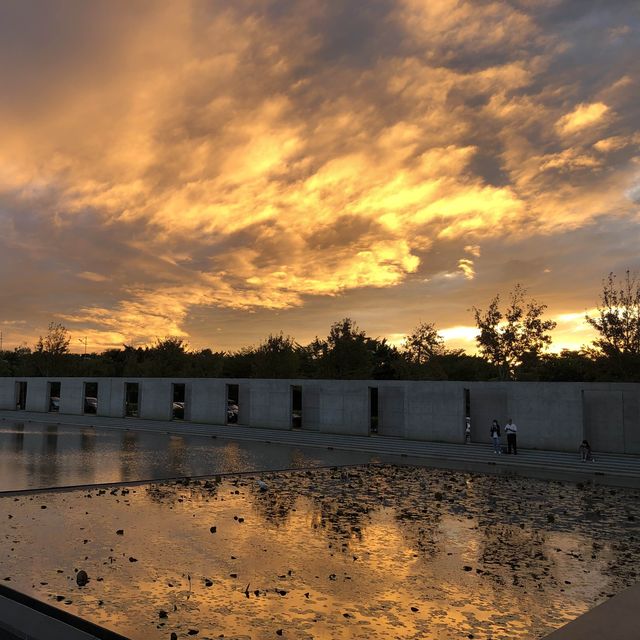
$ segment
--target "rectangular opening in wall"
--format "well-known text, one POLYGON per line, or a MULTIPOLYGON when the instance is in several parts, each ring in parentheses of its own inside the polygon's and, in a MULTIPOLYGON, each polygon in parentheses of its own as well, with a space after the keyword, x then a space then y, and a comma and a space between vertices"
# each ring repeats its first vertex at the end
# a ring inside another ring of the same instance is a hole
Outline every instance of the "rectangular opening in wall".
POLYGON ((97 414, 98 392, 98 382, 88 382, 84 384, 84 407, 83 412, 86 414, 97 414))
POLYGON ((186 389, 184 383, 174 383, 172 386, 173 391, 172 392, 173 401, 172 410, 172 419, 177 420, 184 420, 185 414, 185 405, 186 389))
POLYGON ((369 424, 370 434, 378 434, 379 418, 378 395, 378 387, 369 387, 369 424))
POLYGON ((48 382, 48 412, 59 412, 60 404, 60 400, 61 382, 48 382))
POLYGON ((291 385, 291 425, 293 429, 302 429, 302 385, 291 385))
POLYGON ((226 391, 227 404, 226 423, 229 424, 238 424, 239 404, 239 384, 226 384, 226 391))
POLYGON ((138 417, 139 413, 139 383, 125 383, 125 417, 138 417))
POLYGON ((463 390, 464 404, 464 423, 463 427, 464 439, 465 443, 471 442, 471 398, 470 389, 466 388, 463 390))
POLYGON ((27 388, 27 384, 26 380, 21 382, 16 382, 16 410, 25 410, 26 408, 27 388))

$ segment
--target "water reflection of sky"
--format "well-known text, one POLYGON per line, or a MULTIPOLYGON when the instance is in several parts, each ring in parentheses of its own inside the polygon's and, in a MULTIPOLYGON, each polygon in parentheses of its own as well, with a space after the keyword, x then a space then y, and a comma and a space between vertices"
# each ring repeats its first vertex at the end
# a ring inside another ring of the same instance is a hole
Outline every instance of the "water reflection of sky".
POLYGON ((366 462, 376 458, 368 454, 244 441, 138 431, 125 431, 51 424, 12 422, 1 422, 0 427, 0 491, 100 483, 158 479, 264 469, 280 469, 366 462))
POLYGON ((0 534, 9 542, 2 568, 8 584, 138 640, 167 639, 173 631, 181 638, 196 629, 199 637, 327 639, 385 640, 392 638, 527 640, 539 638, 635 581, 635 568, 640 562, 640 495, 638 491, 476 475, 421 468, 383 466, 341 470, 326 469, 262 475, 269 487, 261 492, 256 477, 136 486, 129 489, 97 489, 0 498, 0 508, 11 517, 0 522, 0 534), (76 587, 74 569, 84 568, 92 579, 85 588, 76 587))

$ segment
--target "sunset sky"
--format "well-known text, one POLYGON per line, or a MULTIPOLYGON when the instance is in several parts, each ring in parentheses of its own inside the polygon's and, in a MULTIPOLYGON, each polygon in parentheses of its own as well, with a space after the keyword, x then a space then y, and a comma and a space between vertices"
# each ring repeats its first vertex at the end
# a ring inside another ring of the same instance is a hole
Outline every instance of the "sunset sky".
POLYGON ((472 305, 484 308, 496 293, 507 294, 517 281, 548 306, 548 316, 558 321, 553 348, 577 347, 592 339, 582 319, 597 303, 603 279, 609 272, 640 271, 640 3, 636 0, 240 0, 228 1, 20 0, 0 4, 0 328, 5 349, 35 342, 51 321, 63 323, 73 334, 72 350, 99 350, 124 344, 144 345, 169 335, 184 337, 192 347, 230 350, 255 343, 281 330, 305 344, 347 315, 371 336, 398 341, 421 321, 434 322, 449 344, 474 351, 472 305))

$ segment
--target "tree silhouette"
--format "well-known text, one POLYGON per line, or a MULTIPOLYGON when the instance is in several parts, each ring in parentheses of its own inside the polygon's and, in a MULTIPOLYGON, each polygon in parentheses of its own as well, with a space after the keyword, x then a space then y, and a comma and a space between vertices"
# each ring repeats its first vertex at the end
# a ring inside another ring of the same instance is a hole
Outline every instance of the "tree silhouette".
POLYGON ((295 378, 299 376, 300 362, 300 346, 296 344, 293 338, 282 333, 275 335, 270 334, 259 346, 251 351, 252 361, 251 369, 252 375, 258 378, 295 378))
POLYGON ((622 285, 618 286, 616 280, 617 276, 612 272, 603 283, 603 289, 601 293, 597 317, 586 316, 586 320, 599 334, 599 338, 593 341, 594 346, 603 354, 609 356, 618 356, 623 354, 640 355, 640 281, 636 275, 632 276, 628 269, 622 285))
POLYGON ((598 315, 594 317, 586 315, 585 320, 598 332, 599 337, 594 340, 592 354, 600 358, 601 368, 610 370, 608 377, 626 380, 640 380, 640 280, 627 269, 623 282, 618 285, 616 275, 612 272, 604 282, 598 307, 598 315))
POLYGON ((60 323, 51 322, 48 326, 48 331, 43 338, 41 335, 35 347, 34 354, 35 364, 39 373, 46 376, 51 375, 55 370, 60 368, 64 360, 64 356, 69 353, 70 336, 65 326, 60 323))
POLYGON ((433 323, 421 322, 410 335, 406 336, 403 345, 403 354, 412 362, 419 365, 425 364, 431 360, 436 356, 444 355, 446 350, 444 344, 444 339, 437 331, 433 323))
POLYGON ((35 352, 49 354, 55 356, 63 355, 69 352, 70 336, 68 331, 65 326, 60 323, 51 322, 48 326, 48 332, 44 337, 40 336, 35 348, 35 352))
POLYGON ((546 306, 532 299, 528 301, 525 299, 526 291, 518 283, 510 294, 510 303, 504 313, 499 309, 500 297, 496 295, 485 312, 475 307, 473 308, 476 323, 480 331, 476 339, 480 352, 488 361, 496 366, 501 379, 515 379, 518 366, 526 359, 529 363, 533 359, 539 358, 545 348, 551 344, 552 338, 547 332, 553 330, 557 324, 553 321, 541 319, 546 306))
POLYGON ((358 328, 354 321, 347 317, 333 324, 326 340, 315 339, 309 346, 311 357, 315 362, 319 377, 349 379, 367 379, 372 377, 373 361, 373 354, 370 348, 370 340, 363 331, 358 328))

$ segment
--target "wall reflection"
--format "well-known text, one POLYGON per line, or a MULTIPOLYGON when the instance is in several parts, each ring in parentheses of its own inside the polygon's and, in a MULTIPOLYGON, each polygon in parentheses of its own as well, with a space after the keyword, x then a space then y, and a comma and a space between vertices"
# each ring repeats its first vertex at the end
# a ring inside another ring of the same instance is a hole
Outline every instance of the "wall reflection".
POLYGON ((162 433, 129 431, 22 422, 0 422, 0 491, 110 482, 159 479, 186 476, 190 477, 242 471, 308 467, 331 464, 368 462, 372 457, 367 454, 251 442, 236 442, 228 440, 186 435, 169 435, 162 433))
POLYGON ((139 471, 142 459, 138 455, 137 449, 138 437, 137 432, 128 430, 121 434, 120 459, 120 476, 123 481, 131 481, 140 478, 139 471))
POLYGON ((20 422, 16 422, 14 427, 14 431, 12 436, 13 449, 14 453, 22 453, 24 446, 24 423, 20 422))
POLYGON ((57 455, 58 449, 58 425, 49 425, 45 427, 42 438, 42 445, 41 454, 38 467, 34 466, 34 470, 39 470, 41 483, 45 486, 55 486, 58 482, 58 471, 59 459, 57 455))

